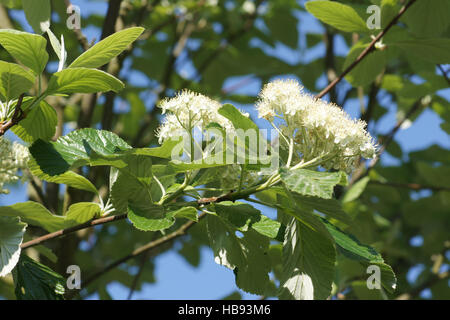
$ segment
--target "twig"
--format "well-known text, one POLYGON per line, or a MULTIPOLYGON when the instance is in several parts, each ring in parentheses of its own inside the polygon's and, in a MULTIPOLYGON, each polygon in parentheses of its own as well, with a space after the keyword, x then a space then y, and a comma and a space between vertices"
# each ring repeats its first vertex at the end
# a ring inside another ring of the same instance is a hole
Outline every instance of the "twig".
MULTIPOLYGON (((145 245, 136 249, 131 253, 113 262, 101 270, 92 275, 85 280, 82 284, 86 287, 91 283, 106 273, 117 267, 123 263, 129 260, 137 257, 153 249, 176 239, 186 234, 189 229, 197 223, 193 221, 189 221, 181 226, 180 228, 173 232, 153 241, 152 241, 145 245)), ((205 217, 207 213, 202 213, 198 218, 199 221, 205 217)))
POLYGON ((332 89, 355 67, 370 53, 375 49, 375 44, 395 25, 399 19, 405 12, 416 0, 410 0, 406 5, 402 7, 395 17, 389 23, 384 30, 381 31, 361 53, 352 64, 349 65, 341 74, 316 96, 317 99, 321 98, 328 93, 332 89))
POLYGON ((12 118, 10 120, 0 123, 0 136, 2 136, 12 127, 17 124, 26 117, 26 114, 22 111, 21 106, 23 101, 24 95, 25 94, 21 94, 18 99, 12 118))
MULTIPOLYGON (((81 29, 73 28, 73 32, 75 33, 77 39, 84 51, 87 51, 90 47, 89 43, 86 37, 82 32, 81 29)), ((71 9, 72 7, 71 1, 69 0, 65 0, 65 2, 67 10, 71 9)))
POLYGON ((365 121, 368 125, 373 115, 373 112, 376 105, 376 97, 380 89, 379 85, 375 83, 372 83, 369 93, 368 97, 368 101, 366 110, 364 112, 361 117, 361 120, 365 121))
POLYGON ((254 81, 259 80, 253 74, 242 79, 236 83, 231 85, 230 86, 223 89, 222 90, 222 94, 227 95, 245 86, 254 81))
MULTIPOLYGON (((100 40, 102 40, 110 35, 114 33, 117 19, 118 19, 120 7, 122 0, 110 0, 105 19, 103 23, 102 32, 100 40)), ((82 106, 78 117, 77 124, 77 128, 83 128, 91 126, 92 119, 94 112, 95 107, 97 103, 97 94, 92 94, 87 101, 87 106, 82 106)), ((105 65, 101 68, 104 69, 105 65)))
POLYGON ((215 49, 203 62, 197 69, 197 73, 191 80, 187 79, 182 83, 181 88, 187 87, 191 84, 193 80, 197 79, 206 71, 213 61, 232 44, 248 32, 253 26, 258 14, 258 9, 261 5, 263 1, 261 0, 257 0, 255 4, 256 10, 250 15, 249 15, 244 24, 240 29, 228 35, 228 37, 222 42, 220 46, 215 49))
POLYGON ((354 173, 351 180, 349 184, 350 186, 362 178, 368 175, 369 171, 377 164, 381 156, 390 144, 394 137, 405 121, 409 119, 415 112, 423 106, 422 99, 420 99, 414 103, 407 113, 404 118, 398 121, 385 138, 381 140, 381 146, 378 152, 377 157, 372 160, 369 164, 368 169, 363 173, 362 168, 354 173))
POLYGON ((37 196, 38 197, 40 202, 46 207, 48 208, 49 206, 48 202, 41 187, 36 182, 34 176, 33 177, 30 173, 30 178, 29 180, 31 185, 35 191, 37 196))
MULTIPOLYGON (((21 247, 23 249, 40 244, 46 241, 66 235, 80 230, 85 229, 115 221, 120 220, 127 218, 127 214, 120 214, 122 215, 117 215, 105 217, 89 221, 85 223, 72 227, 56 231, 34 239, 29 241, 22 244, 21 247)), ((198 199, 197 201, 186 203, 191 206, 197 207, 197 208, 203 205, 225 201, 235 201, 235 200, 247 198, 249 194, 244 190, 240 193, 228 193, 219 197, 205 198, 198 199)))
MULTIPOLYGON (((324 37, 325 42, 326 46, 325 65, 325 69, 328 81, 330 83, 336 79, 335 57, 334 52, 334 34, 327 27, 324 37)), ((337 94, 336 89, 334 86, 330 91, 330 101, 336 103, 337 101, 337 94)))
POLYGON ((445 71, 443 67, 441 66, 443 65, 438 64, 437 66, 438 68, 442 73, 444 77, 449 84, 450 86, 450 79, 448 75, 447 76, 447 71, 445 71))
POLYGON ((133 280, 132 284, 131 284, 127 300, 131 300, 136 289, 138 285, 139 281, 144 269, 146 263, 149 257, 148 251, 147 253, 143 255, 140 262, 139 269, 133 280))
MULTIPOLYGON (((395 135, 407 119, 408 120, 419 108, 423 107, 422 100, 423 99, 419 99, 419 100, 415 102, 404 117, 403 119, 399 120, 389 133, 383 140, 382 138, 382 145, 378 152, 380 156, 387 148, 389 146, 395 135)), ((375 165, 378 161, 380 157, 379 156, 374 159, 370 162, 369 168, 371 168, 375 166, 375 165)))
POLYGON ((22 250, 42 243, 51 239, 58 238, 65 235, 84 229, 89 228, 96 226, 119 220, 124 220, 127 216, 127 214, 121 214, 123 215, 118 215, 101 218, 97 219, 72 227, 56 231, 34 239, 24 243, 21 246, 22 250))

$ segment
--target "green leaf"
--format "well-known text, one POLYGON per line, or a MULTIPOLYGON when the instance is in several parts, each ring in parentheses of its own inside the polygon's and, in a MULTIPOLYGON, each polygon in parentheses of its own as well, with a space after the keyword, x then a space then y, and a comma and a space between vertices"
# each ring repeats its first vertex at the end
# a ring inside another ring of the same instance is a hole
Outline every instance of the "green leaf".
MULTIPOLYGON (((381 0, 381 28, 384 30, 389 23, 398 13, 400 7, 399 6, 398 0, 381 0)), ((410 8, 406 11, 408 11, 412 8, 410 8)))
POLYGON ((57 264, 58 258, 54 252, 49 248, 43 245, 36 245, 32 247, 36 250, 39 254, 40 255, 46 258, 53 263, 57 264))
POLYGON ((130 153, 130 154, 147 156, 160 158, 164 158, 166 159, 171 158, 172 153, 172 149, 180 143, 184 143, 182 141, 178 141, 170 139, 168 139, 161 145, 163 146, 152 148, 134 148, 130 153))
MULTIPOLYGON (((345 77, 352 85, 357 86, 364 86, 373 82, 378 75, 382 72, 386 64, 387 60, 386 51, 376 50, 368 54, 364 59, 359 62, 357 66, 353 68, 349 74, 345 77)), ((353 63, 362 52, 369 44, 358 43, 353 46, 348 54, 343 66, 343 70, 344 70, 353 63)))
POLYGON ((426 37, 433 37, 440 36, 446 31, 450 24, 450 18, 449 14, 450 10, 450 2, 446 0, 434 0, 432 1, 418 1, 408 9, 402 17, 408 26, 408 29, 412 31, 416 35, 423 38, 426 37))
POLYGON ((368 289, 367 282, 365 281, 352 281, 351 284, 352 289, 359 300, 382 300, 386 299, 381 290, 368 289))
POLYGON ((52 176, 43 172, 32 156, 27 164, 28 168, 32 174, 42 180, 54 183, 65 184, 70 187, 91 192, 98 194, 96 187, 86 178, 72 171, 67 171, 61 174, 52 176))
POLYGON ((165 207, 153 204, 148 201, 142 200, 145 199, 141 196, 138 198, 128 199, 128 218, 133 224, 135 228, 144 231, 157 231, 166 229, 172 226, 175 222, 175 218, 185 218, 196 222, 198 221, 197 210, 193 207, 184 207, 177 210, 171 211, 165 207))
MULTIPOLYGON (((119 169, 117 176, 113 181, 110 193, 113 205, 116 211, 122 212, 127 211, 129 219, 137 229, 144 231, 154 231, 167 229, 174 224, 176 217, 186 218, 197 222, 197 212, 195 208, 191 207, 187 207, 176 210, 172 210, 163 206, 155 204, 157 193, 152 191, 153 186, 151 183, 157 183, 151 180, 152 174, 151 167, 143 161, 139 161, 139 156, 134 163, 129 162, 130 166, 124 169, 119 169)), ((158 193, 160 197, 159 185, 157 186, 158 193)))
POLYGON ((139 126, 135 124, 139 124, 144 118, 146 113, 146 107, 143 101, 136 92, 131 92, 126 95, 126 98, 130 105, 130 110, 128 113, 120 115, 119 123, 123 124, 121 132, 124 136, 131 138, 130 139, 134 138, 137 134, 139 130, 139 126))
POLYGON ((325 199, 317 197, 308 196, 304 196, 297 194, 292 194, 292 196, 295 200, 299 207, 307 211, 311 211, 316 210, 322 213, 327 215, 328 217, 336 219, 346 224, 350 224, 351 220, 350 216, 343 210, 340 202, 334 199, 325 199))
POLYGON ((146 187, 149 187, 152 180, 152 162, 151 157, 130 155, 123 156, 123 160, 127 165, 122 167, 121 166, 120 171, 129 175, 137 179, 140 184, 146 187))
POLYGON ((17 64, 0 61, 0 98, 5 101, 9 101, 17 98, 23 93, 27 93, 34 84, 34 76, 29 72, 17 64))
POLYGON ((20 217, 22 221, 30 225, 37 226, 41 227, 49 232, 53 232, 64 228, 64 217, 54 215, 43 206, 36 202, 30 201, 26 201, 28 202, 19 203, 9 206, 4 206, 0 207, 0 216, 20 217))
POLYGON ((288 170, 284 169, 280 169, 280 174, 282 180, 288 188, 290 190, 306 196, 315 196, 326 199, 331 199, 332 197, 334 187, 338 184, 346 184, 346 175, 342 172, 321 172, 304 169, 288 170))
POLYGON ((418 174, 426 183, 426 184, 438 187, 450 188, 450 166, 434 166, 427 164, 424 162, 417 162, 415 166, 416 166, 418 174))
POLYGON ((99 204, 90 202, 80 202, 74 204, 69 207, 66 213, 65 218, 65 227, 67 228, 76 225, 84 223, 100 216, 101 210, 99 204))
POLYGON ((65 281, 63 277, 46 266, 37 262, 25 255, 22 255, 14 273, 15 290, 16 296, 18 300, 63 300, 64 289, 65 281))
POLYGON ((41 33, 45 32, 49 29, 50 25, 51 8, 49 0, 38 0, 40 1, 32 0, 22 0, 23 9, 25 13, 26 18, 28 22, 32 27, 35 33, 41 33))
POLYGON ((16 59, 24 65, 34 71, 38 75, 42 73, 48 61, 48 54, 46 50, 47 41, 43 36, 37 35, 19 31, 7 29, 0 29, 0 44, 16 59))
POLYGON ((193 207, 189 206, 185 207, 184 207, 177 210, 169 213, 168 216, 171 216, 175 218, 184 218, 188 219, 192 221, 198 222, 198 220, 197 209, 193 207))
POLYGON ((298 35, 297 25, 298 21, 293 14, 292 7, 288 6, 277 6, 277 2, 270 2, 269 5, 273 7, 268 13, 264 15, 264 21, 274 39, 278 40, 292 48, 297 48, 299 36, 298 35))
POLYGON ((139 230, 146 231, 154 231, 163 230, 168 228, 174 224, 175 220, 172 216, 166 214, 164 207, 158 205, 148 204, 138 203, 140 204, 129 204, 128 209, 128 216, 129 220, 133 223, 133 226, 139 230))
POLYGON ((68 68, 78 68, 82 67, 87 68, 97 68, 106 64, 123 51, 142 34, 145 29, 141 27, 134 27, 125 29, 115 33, 104 39, 79 56, 68 68))
POLYGON ((53 32, 52 32, 50 28, 48 28, 46 32, 49 38, 51 46, 52 46, 53 50, 57 56, 60 61, 64 57, 61 55, 61 51, 62 47, 60 42, 53 32))
POLYGON ((419 39, 399 41, 395 42, 390 45, 397 46, 411 54, 419 58, 438 64, 446 64, 450 63, 450 39, 446 38, 437 38, 433 39, 419 39))
POLYGON ((114 181, 109 182, 111 186, 110 194, 113 206, 119 212, 124 212, 128 210, 129 200, 131 204, 137 204, 141 203, 145 204, 152 203, 154 199, 150 199, 151 193, 148 192, 148 185, 145 185, 140 182, 134 177, 124 172, 120 172, 119 170, 111 170, 112 173, 115 172, 114 181))
POLYGON ((356 200, 364 191, 367 185, 370 180, 370 177, 366 176, 354 184, 345 194, 342 199, 342 203, 350 202, 356 200))
POLYGON ((307 2, 305 5, 306 10, 312 14, 317 18, 323 22, 332 26, 339 30, 347 32, 367 32, 368 30, 366 24, 363 20, 353 8, 347 5, 342 4, 337 2, 329 1, 321 1, 320 0, 307 2))
POLYGON ((335 240, 337 245, 346 253, 346 256, 351 256, 358 260, 362 260, 376 262, 383 262, 382 257, 372 247, 362 244, 353 236, 345 233, 337 227, 332 224, 324 219, 322 219, 326 227, 335 240))
POLYGON ((19 217, 4 217, 0 216, 0 277, 3 277, 10 273, 14 267, 15 267, 19 260, 21 250, 21 246, 27 225, 26 223, 22 223, 19 217))
POLYGON ((223 131, 224 136, 224 140, 232 138, 234 140, 227 141, 226 148, 232 148, 230 152, 237 153, 237 162, 244 163, 257 164, 261 163, 266 164, 271 160, 262 153, 266 151, 261 143, 267 142, 261 133, 258 126, 247 116, 241 113, 237 108, 230 104, 224 104, 217 112, 231 121, 236 131, 236 136, 230 136, 227 132, 223 131), (255 141, 253 140, 256 139, 255 143, 249 143, 255 141), (231 146, 229 142, 233 142, 231 146), (262 150, 258 149, 262 146, 262 150))
POLYGON ((79 68, 70 68, 72 69, 67 69, 54 73, 50 79, 46 93, 49 95, 77 93, 92 93, 112 91, 117 92, 123 89, 124 85, 120 80, 109 74, 103 71, 95 69, 79 68))
POLYGON ((233 125, 236 129, 241 129, 245 130, 252 129, 259 131, 258 126, 248 117, 242 114, 237 108, 230 104, 224 104, 218 111, 219 115, 220 114, 231 121, 233 125))
POLYGON ((86 165, 96 166, 101 165, 111 165, 124 168, 127 164, 121 159, 125 151, 132 149, 129 145, 119 137, 113 133, 108 131, 87 128, 71 132, 65 136, 61 137, 55 142, 45 142, 39 139, 29 148, 30 152, 42 171, 51 176, 59 175, 71 169, 86 165))
POLYGON ((360 243, 353 235, 347 234, 331 223, 324 219, 321 219, 327 229, 334 239, 339 250, 344 256, 350 259, 358 261, 365 266, 374 265, 380 267, 381 273, 381 284, 388 292, 392 293, 396 287, 396 278, 391 267, 384 263, 382 256, 371 247, 360 243))
POLYGON ((261 214, 261 212, 250 205, 242 202, 223 201, 214 205, 215 210, 218 216, 232 224, 237 230, 245 232, 252 229, 264 236, 274 239, 277 238, 283 240, 283 235, 284 229, 280 223, 269 218, 261 214))
POLYGON ((210 244, 215 256, 215 262, 234 271, 236 279, 236 284, 243 290, 255 294, 264 295, 270 283, 268 275, 270 271, 270 261, 267 253, 269 245, 269 238, 263 237, 252 230, 245 232, 242 238, 235 236, 236 229, 225 223, 218 217, 210 214, 207 218, 207 227, 210 244))
POLYGON ((38 139, 46 141, 50 140, 54 136, 56 131, 56 127, 58 123, 56 111, 46 101, 41 101, 39 105, 34 107, 32 110, 27 113, 26 118, 20 121, 19 124, 13 127, 12 130, 16 135, 24 141, 28 143, 32 143, 38 139))
POLYGON ((332 242, 329 238, 318 232, 311 229, 296 219, 293 218, 286 229, 285 241, 283 245, 283 278, 281 280, 279 296, 280 299, 313 300, 311 299, 327 299, 330 295, 334 276, 335 250, 332 242))

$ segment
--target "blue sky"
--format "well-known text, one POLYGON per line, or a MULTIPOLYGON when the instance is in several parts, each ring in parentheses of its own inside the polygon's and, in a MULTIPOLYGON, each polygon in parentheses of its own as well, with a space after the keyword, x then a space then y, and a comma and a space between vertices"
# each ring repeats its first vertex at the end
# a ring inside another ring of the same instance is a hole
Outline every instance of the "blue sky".
MULTIPOLYGON (((234 283, 234 275, 231 271, 215 263, 211 250, 203 249, 200 266, 196 268, 191 267, 182 257, 172 250, 155 258, 155 271, 156 283, 144 285, 141 291, 135 292, 133 299, 220 299, 238 290, 234 283)), ((421 149, 432 144, 437 144, 445 148, 450 149, 450 137, 440 129, 439 124, 443 121, 431 110, 427 108, 416 120, 410 128, 399 131, 395 138, 405 153, 421 149)), ((275 49, 270 49, 271 54, 278 56, 290 63, 295 63, 299 61, 309 61, 324 53, 324 46, 320 45, 307 52, 297 52, 278 43, 275 49)), ((85 16, 93 12, 105 15, 107 7, 106 2, 102 1, 72 0, 73 4, 80 6, 82 15, 85 16)), ((26 185, 11 186, 11 194, 7 196, 0 196, 0 205, 6 205, 26 200, 26 185)), ((297 13, 301 18, 298 26, 299 30, 318 33, 323 32, 323 27, 312 17, 304 13, 297 13)), ((377 128, 378 132, 386 133, 396 124, 395 116, 396 108, 395 104, 385 105, 389 111, 380 121, 377 128)), ((108 289, 113 298, 120 299, 126 299, 128 295, 128 289, 117 283, 112 283, 108 289)), ((254 81, 239 90, 238 93, 251 93, 256 94, 260 89, 261 83, 254 81)), ((359 117, 359 104, 357 100, 349 102, 345 110, 354 117, 359 117)), ((100 30, 90 27, 82 29, 89 41, 100 36, 100 30)), ((337 39, 336 53, 345 57, 348 49, 342 39, 337 39)), ((384 153, 381 159, 381 163, 389 165, 395 164, 399 161, 384 153)), ((261 127, 267 127, 266 123, 256 117, 255 112, 251 111, 248 106, 239 106, 251 113, 251 115, 261 127)), ((133 83, 145 84, 149 81, 138 73, 133 73, 133 83)), ((409 279, 414 280, 420 270, 420 265, 410 272, 409 279)), ((438 93, 448 99, 450 95, 450 88, 438 93)), ((258 296, 247 294, 239 290, 245 299, 254 299, 258 296)), ((223 86, 227 87, 236 83, 241 79, 232 79, 223 86)), ((324 77, 318 81, 319 88, 326 85, 324 77)), ((19 17, 24 21, 22 12, 15 12, 14 16, 19 17)), ((272 216, 273 212, 264 211, 268 216, 272 216)), ((416 239, 414 243, 420 244, 420 239, 416 239)), ((29 27, 25 26, 26 31, 30 31, 29 27)), ((188 65, 186 72, 191 72, 188 65)), ((127 78, 132 78, 125 74, 122 74, 127 78)), ((13 138, 12 134, 8 134, 9 138, 13 138)), ((95 299, 96 295, 90 298, 95 299)))

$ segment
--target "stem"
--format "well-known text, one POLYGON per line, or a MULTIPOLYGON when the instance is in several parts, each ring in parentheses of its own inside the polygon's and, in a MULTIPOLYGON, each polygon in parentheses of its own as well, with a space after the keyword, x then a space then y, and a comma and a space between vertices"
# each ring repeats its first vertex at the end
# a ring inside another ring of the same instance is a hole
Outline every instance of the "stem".
POLYGON ((286 166, 288 167, 286 168, 289 168, 291 164, 294 151, 294 142, 292 138, 290 138, 289 145, 289 154, 286 166))
POLYGON ((242 189, 243 184, 246 171, 245 170, 245 165, 243 164, 239 167, 241 167, 241 173, 239 183, 238 191, 239 193, 242 189))
POLYGON ((385 29, 381 31, 363 51, 356 59, 356 60, 343 71, 342 74, 333 81, 315 97, 318 99, 321 98, 329 92, 354 68, 370 53, 375 50, 375 44, 395 25, 399 19, 405 12, 416 0, 410 0, 406 5, 402 7, 398 13, 390 22, 385 29))
POLYGON ((164 198, 166 194, 166 191, 164 187, 157 177, 154 175, 153 174, 153 178, 157 183, 160 188, 162 193, 162 197, 160 198, 164 198))
POLYGON ((48 240, 60 237, 80 230, 96 226, 96 225, 100 225, 119 220, 124 220, 127 216, 127 214, 121 214, 123 215, 118 215, 97 219, 75 226, 70 228, 64 229, 51 233, 45 235, 29 241, 22 244, 20 248, 25 249, 40 244, 48 240))

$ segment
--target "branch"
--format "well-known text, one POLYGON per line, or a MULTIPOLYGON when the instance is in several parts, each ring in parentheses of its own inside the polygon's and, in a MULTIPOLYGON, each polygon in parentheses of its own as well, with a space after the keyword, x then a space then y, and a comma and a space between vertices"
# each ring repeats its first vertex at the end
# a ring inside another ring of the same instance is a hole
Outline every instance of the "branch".
MULTIPOLYGON (((381 139, 382 145, 378 153, 380 155, 385 151, 392 141, 395 135, 401 127, 405 121, 409 119, 414 113, 422 107, 423 107, 422 100, 423 99, 419 99, 419 100, 415 102, 404 117, 403 119, 399 120, 389 133, 385 138, 381 139)), ((380 157, 379 156, 374 159, 370 162, 369 169, 370 169, 375 166, 375 165, 378 161, 380 157)))
POLYGON ((381 156, 389 145, 393 139, 393 138, 405 121, 409 119, 413 114, 423 106, 422 99, 420 99, 414 103, 407 113, 403 119, 399 120, 384 139, 381 139, 381 146, 378 152, 377 157, 372 160, 369 165, 366 171, 364 173, 362 170, 356 171, 353 175, 349 185, 350 186, 362 178, 368 175, 369 171, 375 166, 381 157, 381 156))
POLYGON ((127 300, 131 300, 136 289, 139 283, 140 278, 142 274, 146 263, 149 258, 149 254, 148 252, 142 256, 141 259, 138 272, 137 273, 134 277, 133 281, 131 285, 127 299, 127 300))
MULTIPOLYGON (((145 253, 162 245, 172 241, 186 234, 189 229, 197 223, 193 221, 189 221, 181 226, 180 228, 173 232, 153 241, 152 241, 145 245, 136 249, 131 253, 113 262, 107 266, 103 269, 97 272, 86 279, 82 284, 86 287, 91 283, 96 280, 103 275, 122 264, 129 260, 137 257, 145 253)), ((198 218, 198 222, 202 219, 208 214, 202 213, 198 218)))
MULTIPOLYGON (((244 24, 240 29, 228 35, 224 42, 222 42, 220 46, 215 49, 203 62, 198 68, 197 73, 192 79, 198 79, 208 68, 215 59, 233 43, 248 32, 253 26, 258 14, 258 9, 261 5, 263 1, 261 0, 257 0, 255 4, 255 12, 249 15, 244 24)), ((187 79, 182 83, 181 88, 188 87, 193 80, 187 79)))
POLYGON ((58 238, 65 235, 84 229, 90 228, 95 226, 100 225, 119 220, 124 220, 127 216, 127 214, 121 214, 123 215, 118 215, 101 218, 89 221, 85 223, 72 227, 56 231, 34 239, 24 243, 21 246, 22 249, 24 249, 41 244, 42 243, 51 239, 58 238))
POLYGON ((375 83, 372 83, 369 93, 367 107, 361 117, 361 120, 365 121, 368 125, 372 117, 376 104, 376 97, 380 89, 379 85, 375 83))
POLYGON ((0 29, 13 29, 14 27, 9 15, 8 10, 7 8, 0 4, 0 29))
POLYGON ((395 25, 399 19, 405 12, 416 0, 410 0, 406 5, 402 7, 398 13, 390 22, 385 29, 381 31, 361 53, 352 64, 347 67, 340 76, 333 81, 315 97, 318 99, 321 98, 328 93, 332 89, 355 67, 370 53, 375 50, 375 44, 395 25))
POLYGON ((17 103, 15 107, 14 113, 11 119, 0 123, 0 136, 2 136, 12 127, 17 124, 26 117, 26 114, 22 111, 21 106, 23 101, 24 95, 25 94, 21 94, 18 99, 17 103))
MULTIPOLYGON (((110 0, 105 19, 103 23, 102 32, 100 40, 102 40, 110 35, 114 33, 115 29, 116 21, 117 21, 122 0, 110 0)), ((78 128, 82 128, 89 127, 91 123, 95 107, 97 103, 97 94, 92 94, 87 101, 87 106, 83 106, 81 107, 77 123, 78 128)), ((101 68, 104 69, 105 65, 101 68)))
POLYGON ((438 68, 442 73, 444 77, 449 84, 450 86, 450 79, 447 74, 447 70, 446 72, 445 69, 441 66, 443 65, 438 64, 437 66, 438 68))
MULTIPOLYGON (((326 74, 329 84, 335 80, 336 78, 335 58, 334 51, 334 43, 335 35, 327 27, 324 36, 326 46, 325 69, 326 74)), ((337 103, 337 95, 336 88, 334 87, 330 89, 330 101, 336 103, 337 103)))
POLYGON ((43 205, 48 208, 49 206, 49 204, 46 198, 42 189, 42 187, 37 184, 33 175, 31 173, 29 176, 29 180, 31 185, 36 193, 37 197, 42 204, 43 205))
MULTIPOLYGON (((81 29, 78 29, 74 28, 73 31, 75 34, 77 39, 84 51, 87 51, 90 47, 90 46, 86 37, 82 32, 81 29)), ((66 0, 64 1, 67 9, 72 8, 72 4, 70 0, 66 0)))
MULTIPOLYGON (((82 224, 53 232, 26 242, 21 245, 21 248, 24 249, 37 245, 49 240, 57 238, 77 231, 112 222, 120 220, 127 218, 127 214, 122 214, 120 215, 115 215, 92 220, 82 224)), ((246 198, 250 195, 246 189, 239 193, 228 193, 219 197, 205 198, 198 199, 197 201, 191 202, 187 202, 186 205, 193 206, 197 208, 204 205, 225 201, 233 201, 246 198)))

